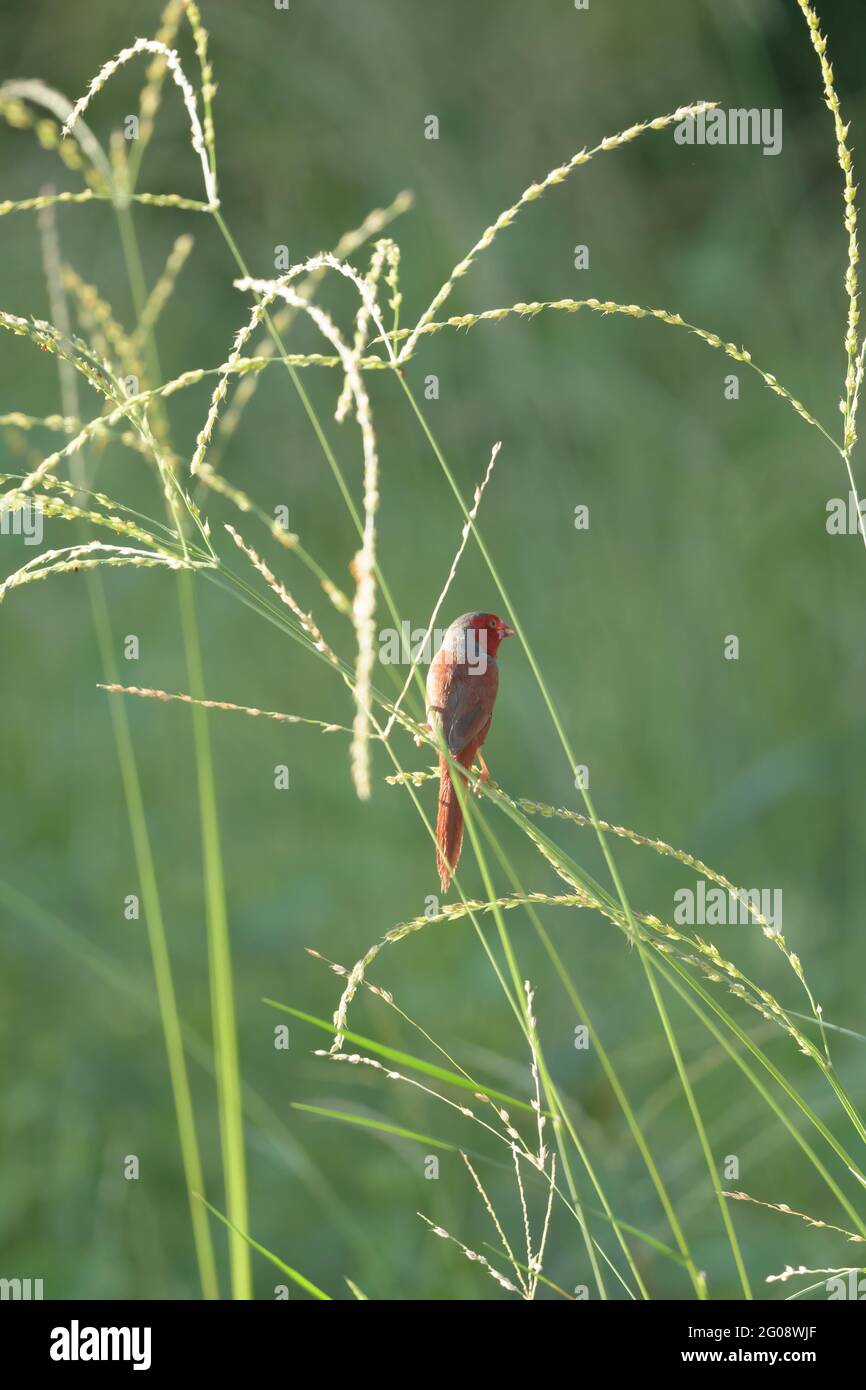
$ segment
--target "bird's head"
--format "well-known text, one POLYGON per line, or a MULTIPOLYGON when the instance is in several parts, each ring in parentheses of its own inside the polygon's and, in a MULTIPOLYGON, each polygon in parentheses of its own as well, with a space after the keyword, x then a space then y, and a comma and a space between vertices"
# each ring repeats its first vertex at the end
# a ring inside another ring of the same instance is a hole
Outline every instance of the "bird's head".
POLYGON ((488 656, 495 657, 502 640, 515 635, 515 630, 495 614, 487 612, 474 612, 463 615, 452 622, 446 635, 446 643, 455 650, 460 646, 465 653, 484 653, 488 656))

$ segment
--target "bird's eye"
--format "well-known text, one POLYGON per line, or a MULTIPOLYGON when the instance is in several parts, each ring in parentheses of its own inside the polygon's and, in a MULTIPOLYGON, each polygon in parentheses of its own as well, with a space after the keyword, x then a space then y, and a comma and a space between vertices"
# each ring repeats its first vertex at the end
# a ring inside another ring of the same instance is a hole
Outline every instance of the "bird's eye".
POLYGON ((488 627, 493 628, 496 626, 496 621, 493 617, 488 620, 488 627))

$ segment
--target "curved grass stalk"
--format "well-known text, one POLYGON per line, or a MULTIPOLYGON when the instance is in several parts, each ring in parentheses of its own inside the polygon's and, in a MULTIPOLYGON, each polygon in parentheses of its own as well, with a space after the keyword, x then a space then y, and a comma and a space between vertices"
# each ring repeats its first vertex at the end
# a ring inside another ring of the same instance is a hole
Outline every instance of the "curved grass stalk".
MULTIPOLYGON (((162 554, 178 555, 176 536, 166 525, 103 494, 83 486, 80 479, 73 483, 48 474, 44 480, 45 494, 23 493, 19 485, 0 494, 0 509, 12 509, 23 503, 37 505, 45 516, 57 516, 70 521, 88 521, 91 525, 107 527, 116 533, 138 540, 162 554), (99 511, 71 502, 69 498, 89 499, 104 510, 99 511)), ((213 556, 191 544, 187 554, 202 563, 211 564, 213 556)), ((0 474, 0 486, 9 482, 22 483, 26 475, 0 474)))
MULTIPOLYGON (((379 499, 379 465, 369 399, 352 350, 348 348, 329 316, 280 282, 255 281, 246 277, 237 283, 238 288, 252 290, 262 296, 257 306, 264 313, 268 295, 279 295, 292 307, 307 313, 341 357, 354 401, 364 455, 364 518, 361 546, 353 561, 356 589, 352 612, 358 643, 355 679, 356 710, 351 758, 353 780, 360 800, 368 800, 371 792, 369 754, 370 717, 369 713, 370 691, 374 660, 376 580, 375 520, 379 499)), ((374 288, 358 277, 350 267, 324 256, 322 263, 353 280, 369 313, 378 326, 381 322, 375 300, 374 288)), ((312 262, 303 268, 316 268, 312 262)))
MULTIPOLYGON (((371 994, 385 1002, 392 1011, 418 1033, 447 1061, 454 1072, 459 1072, 469 1083, 472 1079, 467 1071, 454 1060, 444 1047, 439 1044, 427 1031, 398 1006, 391 992, 364 980, 362 985, 371 994)), ((328 969, 342 978, 348 978, 349 969, 331 960, 320 952, 311 947, 305 947, 307 954, 326 965, 328 969)), ((326 1024, 326 1031, 331 1032, 331 1024, 326 1024)), ((513 1104, 513 1098, 509 1098, 513 1104)))
MULTIPOLYGON (((367 340, 371 311, 370 301, 362 295, 356 312, 354 337, 352 349, 352 354, 356 364, 362 357, 367 340)), ((386 247, 394 244, 383 240, 375 244, 366 278, 366 282, 373 293, 381 277, 386 258, 386 247)), ((352 385, 348 375, 346 374, 335 412, 335 418, 338 423, 343 421, 350 407, 353 397, 352 385)))
MULTIPOLYGON (((270 311, 266 310, 263 316, 268 331, 276 346, 281 362, 285 367, 342 497, 359 538, 363 537, 363 524, 340 467, 320 420, 300 379, 295 364, 287 353, 270 311)), ((233 236, 221 213, 218 209, 213 215, 229 250, 242 276, 249 278, 249 270, 233 236)), ((374 571, 379 588, 396 626, 400 627, 400 616, 389 587, 377 560, 374 565, 374 571)), ((423 699, 423 682, 418 677, 418 685, 423 699)), ((398 680, 395 673, 389 669, 393 679, 398 680)))
MULTIPOLYGON (((636 914, 639 940, 653 942, 661 935, 666 949, 679 951, 685 961, 696 966, 714 982, 727 981, 729 988, 770 1022, 788 1032, 802 1052, 816 1061, 826 1076, 829 1069, 820 1054, 795 1026, 788 1011, 784 1010, 768 991, 763 990, 731 962, 723 958, 714 945, 675 929, 652 914, 636 914), (688 948, 694 955, 683 954, 683 947, 688 948)), ((622 913, 615 900, 552 841, 537 830, 520 812, 512 799, 498 797, 491 784, 472 778, 473 789, 491 797, 528 837, 561 877, 574 889, 578 905, 595 908, 615 924, 622 925, 622 913)), ((426 924, 427 918, 417 918, 392 930, 395 939, 426 924)), ((461 904, 446 905, 441 918, 452 920, 465 914, 461 904)), ((389 778, 388 781, 417 784, 427 779, 428 773, 413 773, 407 778, 389 778)))
MULTIPOLYGON (((46 208, 66 204, 77 205, 94 201, 115 202, 115 195, 90 189, 77 192, 62 192, 38 195, 27 199, 14 201, 6 200, 0 202, 0 217, 15 212, 39 211, 46 208)), ((211 211, 207 203, 173 194, 137 193, 129 195, 131 201, 157 207, 199 212, 211 211)))
POLYGON ((84 183, 95 191, 106 192, 107 185, 99 171, 87 161, 78 145, 72 142, 64 142, 61 137, 61 126, 59 122, 32 112, 20 96, 13 97, 4 88, 0 86, 0 117, 12 130, 28 130, 33 133, 42 149, 56 152, 68 170, 79 175, 84 183))
MULTIPOLYGON (((645 836, 628 828, 600 819, 598 823, 605 833, 611 833, 636 845, 649 847, 662 856, 674 858, 697 873, 709 879, 731 894, 740 895, 743 891, 724 876, 688 852, 676 848, 657 838, 645 836)), ((491 779, 480 780, 473 778, 473 789, 518 810, 545 818, 560 818, 581 826, 592 827, 592 819, 580 813, 521 797, 512 797, 491 779)), ((755 904, 749 899, 743 899, 753 919, 762 929, 765 935, 777 945, 806 990, 812 1009, 812 1018, 824 1029, 823 1019, 804 978, 802 964, 797 956, 789 951, 784 938, 771 927, 755 904)), ((385 779, 388 784, 400 785, 409 779, 415 787, 440 776, 437 768, 409 773, 407 777, 389 776, 385 779)), ((700 949, 699 941, 683 936, 696 949, 700 949)))
POLYGON ((71 573, 105 567, 115 568, 120 567, 154 568, 163 567, 175 570, 202 568, 207 562, 190 560, 180 556, 141 551, 128 547, 113 546, 96 541, 42 552, 35 560, 28 562, 0 583, 0 603, 11 590, 56 574, 71 573))
POLYGON ((46 479, 63 459, 75 455, 88 440, 128 415, 157 465, 166 502, 175 523, 174 532, 186 556, 188 549, 181 517, 183 511, 191 518, 210 551, 210 545, 206 529, 202 523, 198 509, 179 484, 167 452, 158 445, 145 415, 137 410, 137 396, 127 397, 122 384, 115 378, 112 367, 78 339, 69 339, 50 323, 37 320, 31 321, 0 311, 0 326, 19 336, 26 336, 38 346, 56 353, 59 359, 72 365, 88 379, 113 407, 109 413, 91 420, 62 448, 45 457, 20 484, 21 493, 30 493, 34 487, 46 485, 46 479))
POLYGON ((491 245, 498 233, 512 222, 526 204, 539 198, 549 187, 563 182, 574 169, 588 162, 598 154, 622 147, 648 130, 660 130, 691 117, 696 117, 717 106, 717 102, 699 102, 678 108, 675 112, 636 124, 604 140, 591 149, 581 149, 566 163, 550 171, 541 182, 529 186, 513 206, 505 210, 485 232, 463 259, 457 264, 407 337, 399 358, 401 364, 406 361, 413 351, 418 335, 434 317, 454 288, 455 281, 466 273, 479 255, 491 245))
POLYGON ((226 702, 203 698, 197 698, 185 693, 172 693, 157 689, 127 686, 113 683, 101 683, 96 687, 112 694, 127 694, 142 698, 156 699, 164 703, 177 702, 209 709, 233 712, 239 712, 252 717, 259 717, 276 722, 295 724, 302 724, 319 728, 323 733, 338 732, 352 733, 348 727, 315 719, 226 702))
POLYGON ((82 340, 66 335, 51 323, 35 318, 29 319, 0 310, 0 327, 16 336, 26 337, 40 350, 55 354, 59 361, 67 363, 84 376, 97 392, 108 400, 113 400, 112 393, 118 391, 119 384, 114 380, 110 367, 82 340))
POLYGON ((47 493, 24 493, 16 488, 0 494, 0 511, 10 509, 27 502, 38 508, 44 518, 54 517, 90 523, 157 549, 164 549, 164 542, 132 520, 77 506, 63 498, 47 493))
MULTIPOLYGON (((602 820, 600 824, 605 831, 636 844, 651 848, 658 854, 678 860, 699 875, 707 878, 745 903, 752 918, 761 928, 765 936, 774 943, 784 956, 806 993, 812 1012, 812 1016, 819 1026, 824 1040, 825 1054, 829 1063, 829 1053, 822 1015, 806 979, 800 957, 788 949, 785 938, 769 924, 749 896, 741 897, 743 890, 734 885, 730 880, 687 852, 676 849, 660 839, 644 836, 628 829, 602 820)), ((565 819, 591 828, 592 823, 589 818, 578 813, 517 797, 516 805, 529 814, 565 819)), ((488 781, 489 791, 495 796, 502 790, 488 781)), ((508 799, 507 793, 501 793, 508 799)))
POLYGON ((817 1229, 828 1229, 842 1235, 851 1242, 864 1243, 866 1237, 857 1234, 832 1224, 793 1209, 784 1203, 772 1203, 758 1199, 743 1191, 732 1191, 724 1194, 730 1200, 743 1201, 779 1213, 796 1217, 811 1227, 817 1229))
MULTIPOLYGON (((860 1138, 866 1143, 866 1126, 826 1059, 796 1027, 791 1017, 768 991, 762 989, 730 962, 724 959, 714 945, 676 930, 653 915, 638 916, 639 922, 662 934, 668 943, 675 941, 687 943, 698 955, 682 957, 689 963, 696 965, 714 981, 721 981, 727 974, 731 990, 770 1021, 779 1025, 788 1032, 802 1052, 813 1060, 835 1093, 860 1138)), ((526 828, 528 835, 561 876, 580 890, 587 883, 597 895, 596 907, 616 925, 623 926, 624 919, 612 899, 597 885, 593 885, 549 840, 526 828)), ((639 946, 648 939, 639 928, 636 938, 639 946)))
POLYGON ((75 104, 64 122, 63 131, 64 136, 69 134, 94 97, 120 67, 139 54, 145 52, 162 57, 175 83, 179 88, 189 120, 192 146, 200 161, 207 200, 208 210, 214 210, 218 205, 215 177, 211 169, 204 135, 199 118, 195 93, 184 72, 177 52, 158 40, 139 38, 131 45, 123 49, 113 58, 106 62, 92 80, 86 93, 75 104))
MULTIPOLYGON (((331 253, 336 260, 345 260, 412 206, 413 196, 404 190, 385 209, 374 209, 357 228, 342 235, 331 253)), ((249 403, 258 383, 257 375, 245 375, 239 383, 232 404, 218 422, 219 437, 211 451, 213 466, 218 468, 220 449, 237 430, 244 409, 249 403)), ((275 336, 271 336, 270 331, 255 345, 254 350, 263 367, 273 360, 278 347, 278 338, 290 328, 298 312, 285 304, 271 317, 275 336)), ((298 293, 305 299, 311 299, 319 282, 326 273, 327 267, 323 264, 308 274, 297 286, 298 293)), ((294 366, 313 365, 306 354, 287 354, 283 351, 280 360, 284 362, 288 358, 294 366)), ((323 355, 313 354, 319 364, 342 365, 339 357, 328 358, 323 355)))
MULTIPOLYGON (((67 120, 73 109, 73 104, 65 95, 38 79, 11 79, 0 85, 0 108, 9 120, 7 102, 31 103, 49 111, 61 124, 67 120)), ((77 166, 87 181, 93 180, 94 190, 103 192, 112 188, 113 176, 110 163, 100 143, 87 124, 81 119, 76 125, 73 143, 69 141, 69 149, 78 148, 82 159, 89 162, 77 166)), ((53 145, 70 168, 60 126, 53 133, 53 145)), ((26 125, 31 122, 19 120, 18 125, 26 125)))
MULTIPOLYGON (((636 319, 655 319, 670 326, 683 328, 715 349, 721 349, 727 356, 757 373, 769 389, 784 399, 806 422, 819 430, 838 452, 842 453, 842 447, 797 398, 784 387, 772 373, 767 372, 753 361, 749 351, 723 339, 717 334, 689 322, 670 310, 589 297, 580 301, 568 298, 546 301, 519 302, 513 305, 450 317, 446 320, 429 322, 418 332, 418 336, 438 333, 447 328, 468 330, 483 323, 499 322, 508 317, 533 317, 547 310, 570 313, 576 313, 583 309, 606 316, 621 315, 636 319)), ((369 359, 361 364, 366 367, 385 365, 382 359, 369 359)), ((402 350, 399 359, 403 364, 407 359, 402 350)), ((406 330, 399 330, 397 336, 402 337, 406 330)), ((372 346, 376 346, 379 340, 373 340, 372 346)))

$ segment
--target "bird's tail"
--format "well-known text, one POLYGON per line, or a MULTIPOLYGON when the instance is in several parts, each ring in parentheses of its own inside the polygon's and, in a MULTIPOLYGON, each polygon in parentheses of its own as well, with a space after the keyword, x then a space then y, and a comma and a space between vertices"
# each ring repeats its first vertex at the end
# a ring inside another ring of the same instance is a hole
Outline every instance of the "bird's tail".
POLYGON ((442 891, 446 892, 458 864, 462 848, 464 829, 464 818, 458 795, 453 784, 448 762, 439 756, 440 782, 436 831, 437 853, 437 865, 442 891))

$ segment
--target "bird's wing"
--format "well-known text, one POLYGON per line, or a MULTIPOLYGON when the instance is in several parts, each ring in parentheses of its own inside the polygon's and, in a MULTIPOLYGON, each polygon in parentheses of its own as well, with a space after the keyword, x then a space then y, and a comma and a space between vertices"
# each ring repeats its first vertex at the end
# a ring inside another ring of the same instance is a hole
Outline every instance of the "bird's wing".
POLYGON ((495 691, 491 692, 489 680, 482 675, 449 682, 441 712, 443 732, 448 750, 455 758, 480 734, 490 720, 495 691))

